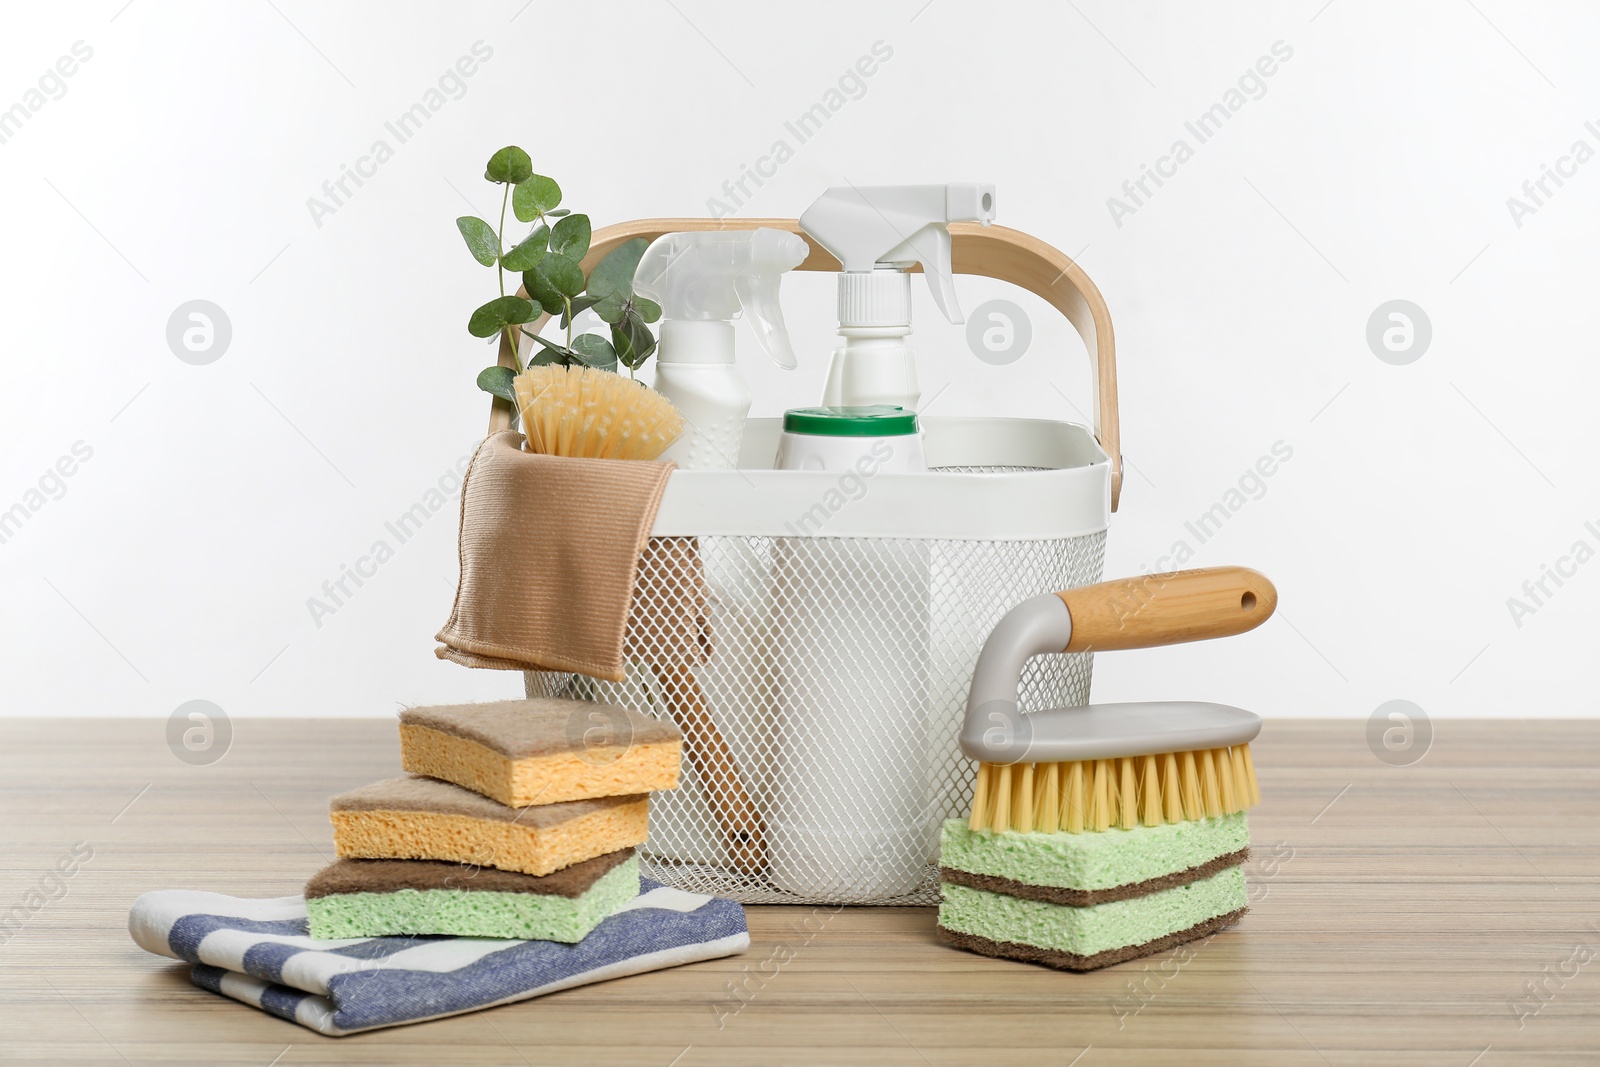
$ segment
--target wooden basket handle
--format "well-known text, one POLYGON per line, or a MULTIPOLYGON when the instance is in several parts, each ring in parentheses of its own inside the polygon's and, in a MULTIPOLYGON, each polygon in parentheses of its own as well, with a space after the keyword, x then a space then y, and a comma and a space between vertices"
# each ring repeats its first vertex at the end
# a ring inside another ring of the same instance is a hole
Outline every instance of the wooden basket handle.
MULTIPOLYGON (((1092 360, 1094 399, 1093 432, 1111 461, 1111 510, 1118 508, 1122 478, 1114 341, 1109 311, 1097 287, 1077 263, 1058 250, 1026 233, 1000 226, 971 223, 951 223, 953 272, 989 277, 1013 283, 1039 296, 1066 317, 1086 344, 1092 360)), ((795 219, 735 219, 679 218, 638 220, 597 229, 581 265, 586 275, 610 251, 636 237, 651 241, 671 231, 744 230, 767 227, 806 236, 795 219)), ((842 268, 835 257, 812 243, 809 255, 797 270, 837 272, 842 268)), ((490 433, 510 428, 515 414, 507 400, 494 398, 489 426, 490 433)), ((498 363, 508 367, 516 366, 508 337, 502 333, 498 363)), ((550 316, 545 315, 526 325, 527 330, 538 332, 550 316)))

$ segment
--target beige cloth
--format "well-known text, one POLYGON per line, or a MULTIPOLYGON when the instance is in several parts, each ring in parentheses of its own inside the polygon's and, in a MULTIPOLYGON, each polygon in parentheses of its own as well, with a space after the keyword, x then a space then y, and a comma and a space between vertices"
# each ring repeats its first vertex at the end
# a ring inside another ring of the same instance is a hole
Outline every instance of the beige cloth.
POLYGON ((522 451, 523 435, 509 430, 491 435, 480 444, 462 486, 459 550, 460 582, 451 615, 437 636, 436 656, 473 668, 568 671, 612 681, 625 679, 625 656, 653 665, 705 663, 710 651, 702 567, 694 539, 648 537, 673 463, 551 457, 522 451))

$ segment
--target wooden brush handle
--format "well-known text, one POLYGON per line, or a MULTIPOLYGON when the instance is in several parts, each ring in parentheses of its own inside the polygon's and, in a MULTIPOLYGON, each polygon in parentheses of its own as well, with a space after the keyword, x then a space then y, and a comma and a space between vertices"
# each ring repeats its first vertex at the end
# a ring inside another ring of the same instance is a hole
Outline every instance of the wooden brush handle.
POLYGON ((1072 623, 1071 638, 1064 651, 1082 652, 1145 648, 1234 635, 1256 628, 1274 613, 1278 591, 1264 575, 1246 567, 1223 566, 1120 579, 1056 593, 1069 609, 1072 623))
MULTIPOLYGON (((953 273, 999 278, 1035 293, 1068 319, 1085 344, 1091 362, 1093 397, 1093 432, 1111 461, 1111 510, 1117 510, 1123 479, 1113 330, 1107 305, 1094 283, 1074 260, 1036 237, 1007 227, 974 223, 951 223, 953 273)), ((594 231, 590 247, 581 264, 585 277, 608 252, 636 237, 651 241, 669 232, 773 228, 805 236, 796 219, 714 219, 701 217, 646 219, 612 225, 594 231)), ((808 257, 796 270, 836 272, 842 268, 834 257, 814 243, 808 257)), ((515 414, 507 400, 493 399, 489 433, 510 428, 515 414)), ((502 333, 499 356, 501 366, 515 366, 508 333, 502 333)), ((548 317, 543 314, 525 327, 536 334, 548 317)))
POLYGON ((722 833, 725 848, 735 869, 743 873, 760 874, 768 867, 764 822, 743 784, 729 746, 710 714, 701 688, 688 665, 670 665, 656 668, 669 707, 684 734, 684 747, 706 790, 708 803, 722 833))

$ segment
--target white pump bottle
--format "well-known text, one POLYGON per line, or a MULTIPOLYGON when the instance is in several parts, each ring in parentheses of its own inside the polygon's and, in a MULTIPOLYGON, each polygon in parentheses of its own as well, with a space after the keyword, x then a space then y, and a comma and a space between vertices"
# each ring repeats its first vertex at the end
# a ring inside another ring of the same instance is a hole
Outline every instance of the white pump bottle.
POLYGON ((783 322, 778 293, 782 274, 799 265, 810 251, 800 235, 769 228, 751 230, 668 233, 654 241, 642 256, 634 276, 634 291, 662 305, 663 315, 654 386, 676 406, 686 421, 685 434, 661 456, 685 469, 735 468, 752 397, 736 368, 733 320, 742 310, 754 327, 762 347, 781 368, 792 369, 797 365, 783 322))
POLYGON ((994 185, 954 182, 946 185, 831 187, 800 216, 802 230, 841 261, 838 292, 839 331, 845 342, 834 354, 822 403, 827 406, 893 405, 916 411, 920 396, 911 344, 910 266, 921 263, 937 306, 951 323, 963 322, 952 278, 949 221, 975 221, 988 225, 995 217, 994 185))

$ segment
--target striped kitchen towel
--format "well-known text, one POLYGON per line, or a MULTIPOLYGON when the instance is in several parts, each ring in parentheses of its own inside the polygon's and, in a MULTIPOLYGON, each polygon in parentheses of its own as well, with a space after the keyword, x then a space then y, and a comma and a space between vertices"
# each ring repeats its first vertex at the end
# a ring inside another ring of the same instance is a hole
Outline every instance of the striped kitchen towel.
POLYGON ((743 909, 732 900, 688 893, 641 878, 641 894, 576 944, 441 936, 385 937, 319 941, 308 937, 304 898, 244 899, 208 892, 173 890, 149 891, 134 901, 128 928, 136 944, 153 953, 192 963, 191 982, 332 1037, 427 1020, 531 998, 562 989, 742 952, 750 944, 743 909))

